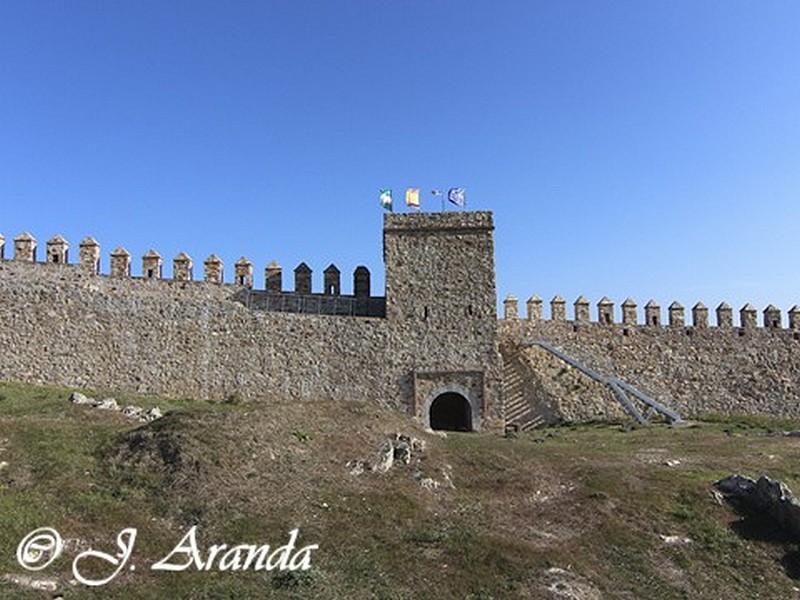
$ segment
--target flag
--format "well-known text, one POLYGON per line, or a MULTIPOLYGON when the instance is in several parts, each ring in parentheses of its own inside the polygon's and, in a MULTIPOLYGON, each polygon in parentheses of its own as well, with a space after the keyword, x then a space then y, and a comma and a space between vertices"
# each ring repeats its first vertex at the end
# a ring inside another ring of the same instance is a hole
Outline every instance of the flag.
POLYGON ((380 201, 381 207, 388 211, 392 211, 392 193, 391 189, 380 190, 380 201))
POLYGON ((464 207, 466 204, 466 192, 465 188, 451 188, 448 192, 448 201, 459 206, 464 207))
POLYGON ((408 188, 406 191, 406 205, 413 208, 418 209, 420 208, 419 192, 419 188, 408 188))

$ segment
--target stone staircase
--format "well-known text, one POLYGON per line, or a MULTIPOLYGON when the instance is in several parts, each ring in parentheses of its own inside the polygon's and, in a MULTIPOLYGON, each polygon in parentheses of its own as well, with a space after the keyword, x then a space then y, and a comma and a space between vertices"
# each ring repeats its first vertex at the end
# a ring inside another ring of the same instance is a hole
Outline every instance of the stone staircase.
POLYGON ((505 409, 505 420, 508 425, 519 431, 527 431, 542 425, 545 421, 541 415, 535 413, 525 397, 525 379, 523 375, 527 367, 519 362, 518 357, 504 362, 503 371, 503 394, 505 409))
POLYGON ((508 430, 525 431, 544 425, 563 421, 578 422, 607 419, 616 420, 626 415, 645 426, 657 417, 676 425, 682 422, 679 414, 618 377, 605 375, 543 340, 536 340, 504 352, 503 371, 503 393, 506 426, 508 430))

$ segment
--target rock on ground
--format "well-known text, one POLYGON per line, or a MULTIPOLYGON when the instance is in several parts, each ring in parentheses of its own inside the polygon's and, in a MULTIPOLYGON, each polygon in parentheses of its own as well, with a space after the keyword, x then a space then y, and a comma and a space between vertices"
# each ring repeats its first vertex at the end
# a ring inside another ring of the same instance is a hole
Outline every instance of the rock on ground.
POLYGON ((715 486, 724 496, 726 501, 742 512, 753 515, 766 514, 774 520, 794 537, 800 540, 800 503, 789 488, 780 481, 761 476, 757 481, 738 474, 734 474, 716 482, 715 486))

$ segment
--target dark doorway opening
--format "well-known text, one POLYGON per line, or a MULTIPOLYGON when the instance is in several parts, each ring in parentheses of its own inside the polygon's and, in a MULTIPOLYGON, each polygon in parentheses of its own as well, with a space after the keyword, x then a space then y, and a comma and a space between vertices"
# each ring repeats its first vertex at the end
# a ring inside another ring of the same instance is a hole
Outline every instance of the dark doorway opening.
POLYGON ((460 394, 452 392, 448 392, 438 396, 431 405, 430 410, 430 427, 435 430, 462 431, 472 431, 472 414, 471 407, 466 398, 460 394))

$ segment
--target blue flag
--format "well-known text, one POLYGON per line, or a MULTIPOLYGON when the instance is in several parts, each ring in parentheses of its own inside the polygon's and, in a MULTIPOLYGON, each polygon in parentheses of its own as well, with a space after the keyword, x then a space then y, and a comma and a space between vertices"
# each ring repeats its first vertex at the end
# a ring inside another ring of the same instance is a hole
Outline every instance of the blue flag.
POLYGON ((451 188, 448 192, 448 201, 456 205, 463 207, 466 205, 466 192, 465 188, 451 188))

